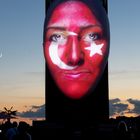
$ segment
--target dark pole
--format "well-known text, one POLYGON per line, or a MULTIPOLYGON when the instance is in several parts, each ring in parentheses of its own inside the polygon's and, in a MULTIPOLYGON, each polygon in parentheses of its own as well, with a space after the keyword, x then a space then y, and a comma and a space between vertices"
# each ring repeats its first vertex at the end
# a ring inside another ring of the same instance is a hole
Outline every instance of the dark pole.
MULTIPOLYGON (((46 115, 48 115, 47 111, 48 107, 48 99, 47 88, 46 90, 48 82, 49 81, 48 76, 48 70, 46 62, 45 63, 45 118, 46 120, 48 116, 46 115)), ((53 0, 45 0, 45 16, 47 14, 47 10, 53 0)))
MULTIPOLYGON (((104 95, 102 98, 104 100, 102 100, 104 105, 103 110, 101 109, 104 113, 103 112, 104 118, 103 116, 104 120, 110 119, 109 118, 109 91, 108 76, 108 62, 107 62, 104 72, 104 73, 101 80, 101 87, 105 90, 100 92, 105 94, 104 95)), ((108 14, 108 0, 101 0, 102 4, 105 9, 106 13, 108 14)))
POLYGON ((47 14, 47 10, 49 6, 53 0, 45 0, 45 14, 47 14))
MULTIPOLYGON (((98 96, 96 97, 92 97, 95 98, 95 101, 92 101, 91 99, 91 108, 87 108, 90 110, 95 110, 98 105, 97 117, 94 119, 101 120, 98 118, 105 120, 109 118, 109 109, 108 88, 108 62, 106 66, 106 67, 100 82, 98 85, 96 90, 94 94, 98 96), (100 104, 101 103, 103 104, 100 104)), ((51 83, 52 79, 50 79, 50 74, 46 63, 45 65, 45 94, 46 112, 46 117, 48 120, 48 116, 50 116, 49 118, 53 119, 54 120, 59 117, 53 118, 53 117, 59 114, 62 114, 62 118, 63 116, 63 111, 62 109, 62 113, 58 112, 58 109, 55 108, 56 105, 54 104, 58 102, 57 99, 59 97, 55 96, 53 97, 51 96, 53 95, 48 93, 52 90, 49 89, 55 89, 55 88, 51 83)), ((49 6, 54 0, 45 0, 45 14, 47 14, 47 10, 49 6)), ((108 12, 108 1, 106 0, 101 0, 102 3, 104 8, 105 8, 106 12, 108 12)), ((64 104, 66 103, 63 103, 67 101, 60 98, 60 102, 59 104, 60 108, 64 108, 64 104)), ((94 112, 90 115, 94 117, 94 112)), ((66 104, 70 102, 68 100, 68 102, 66 104)), ((71 107, 71 102, 70 105, 71 107)), ((86 104, 86 101, 85 102, 86 104)))
POLYGON ((103 2, 103 6, 108 14, 108 0, 102 0, 103 2))
MULTIPOLYGON (((103 4, 103 6, 108 14, 108 0, 101 0, 103 4)), ((47 13, 47 9, 50 4, 53 0, 45 0, 45 13, 47 13)))

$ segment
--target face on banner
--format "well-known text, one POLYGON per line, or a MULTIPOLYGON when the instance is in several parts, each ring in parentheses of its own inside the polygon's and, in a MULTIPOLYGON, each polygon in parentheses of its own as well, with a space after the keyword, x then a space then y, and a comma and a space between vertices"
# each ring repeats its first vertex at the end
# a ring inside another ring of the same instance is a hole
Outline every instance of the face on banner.
POLYGON ((68 1, 58 5, 54 10, 50 18, 45 30, 44 52, 45 58, 52 76, 60 90, 68 97, 75 99, 79 99, 93 90, 98 82, 106 64, 108 55, 109 45, 109 40, 105 35, 103 27, 101 22, 97 18, 87 5, 82 2, 78 1, 68 1))

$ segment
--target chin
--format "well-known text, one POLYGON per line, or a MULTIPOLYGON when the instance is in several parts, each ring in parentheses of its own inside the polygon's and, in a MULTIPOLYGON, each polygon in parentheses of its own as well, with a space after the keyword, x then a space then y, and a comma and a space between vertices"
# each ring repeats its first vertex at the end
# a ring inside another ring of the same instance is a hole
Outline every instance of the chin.
POLYGON ((89 92, 89 86, 88 88, 81 85, 78 86, 78 87, 74 85, 73 86, 69 86, 71 87, 61 89, 64 95, 69 98, 72 99, 80 99, 86 96, 89 92))
POLYGON ((82 98, 87 94, 85 93, 80 93, 74 92, 76 93, 71 92, 73 93, 64 93, 65 96, 71 99, 73 99, 77 100, 82 98))

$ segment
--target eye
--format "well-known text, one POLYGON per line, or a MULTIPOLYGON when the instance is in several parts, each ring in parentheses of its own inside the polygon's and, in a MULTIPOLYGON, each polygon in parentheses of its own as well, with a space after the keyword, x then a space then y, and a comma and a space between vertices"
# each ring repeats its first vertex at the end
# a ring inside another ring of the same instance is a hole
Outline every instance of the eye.
POLYGON ((94 41, 99 40, 101 39, 101 35, 98 33, 88 33, 90 34, 86 34, 84 38, 85 41, 90 42, 94 41))
POLYGON ((50 36, 49 40, 55 42, 57 42, 62 38, 60 34, 54 34, 50 36))
POLYGON ((91 41, 100 40, 101 39, 101 35, 98 33, 92 33, 88 34, 89 38, 91 41))
POLYGON ((66 43, 67 39, 67 38, 64 34, 60 33, 56 33, 52 34, 49 38, 49 41, 52 42, 62 45, 64 45, 66 43))
POLYGON ((99 35, 94 33, 90 33, 92 34, 89 34, 89 38, 93 41, 99 39, 99 35))

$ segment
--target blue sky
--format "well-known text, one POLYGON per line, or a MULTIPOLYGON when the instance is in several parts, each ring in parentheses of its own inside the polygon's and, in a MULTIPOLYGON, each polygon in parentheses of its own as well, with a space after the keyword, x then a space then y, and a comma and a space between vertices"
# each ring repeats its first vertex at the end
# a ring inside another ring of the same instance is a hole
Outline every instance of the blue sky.
POLYGON ((13 105, 13 103, 16 107, 19 103, 21 106, 26 105, 37 104, 44 104, 45 89, 44 85, 45 81, 44 74, 45 64, 43 54, 42 46, 43 26, 44 19, 45 13, 45 1, 41 0, 40 1, 36 0, 24 0, 26 1, 19 0, 15 0, 11 2, 7 0, 3 1, 0 1, 0 20, 1 18, 0 27, 0 52, 2 52, 2 58, 0 58, 0 97, 1 95, 0 104, 7 105, 13 105))
MULTIPOLYGON (((24 106, 41 105, 45 103, 45 72, 45 63, 43 53, 42 45, 43 29, 43 25, 45 14, 45 0, 15 0, 11 1, 5 0, 1 0, 0 3, 0 52, 3 55, 0 59, 0 106, 14 106, 24 110, 24 106)), ((126 99, 129 98, 140 99, 140 87, 139 85, 140 81, 140 62, 139 64, 140 56, 139 54, 140 50, 140 38, 139 34, 140 30, 140 17, 139 19, 140 7, 139 9, 140 1, 138 0, 108 0, 108 14, 110 22, 111 40, 110 48, 109 65, 109 99, 116 98, 126 99)))
POLYGON ((122 0, 124 1, 119 0, 115 1, 111 0, 109 0, 109 15, 111 31, 111 54, 110 56, 111 68, 113 71, 118 70, 127 70, 125 71, 132 70, 139 70, 140 68, 140 64, 138 64, 139 57, 139 53, 140 47, 139 49, 140 39, 139 35, 140 29, 139 27, 140 23, 140 19, 138 15, 139 15, 140 11, 139 7, 140 1, 138 0, 133 1, 131 0, 122 0))
POLYGON ((110 81, 110 98, 119 97, 125 99, 131 97, 136 99, 140 99, 140 94, 139 96, 140 90, 139 86, 140 80, 140 62, 139 64, 140 57, 139 53, 140 49, 139 44, 140 46, 140 38, 139 34, 140 30, 139 26, 140 24, 140 20, 139 16, 140 10, 139 8, 140 2, 139 0, 131 1, 133 0, 122 0, 124 1, 119 0, 115 1, 111 0, 109 0, 108 7, 109 5, 109 15, 110 23, 111 37, 110 54, 109 61, 109 65, 110 77, 109 75, 110 81))

